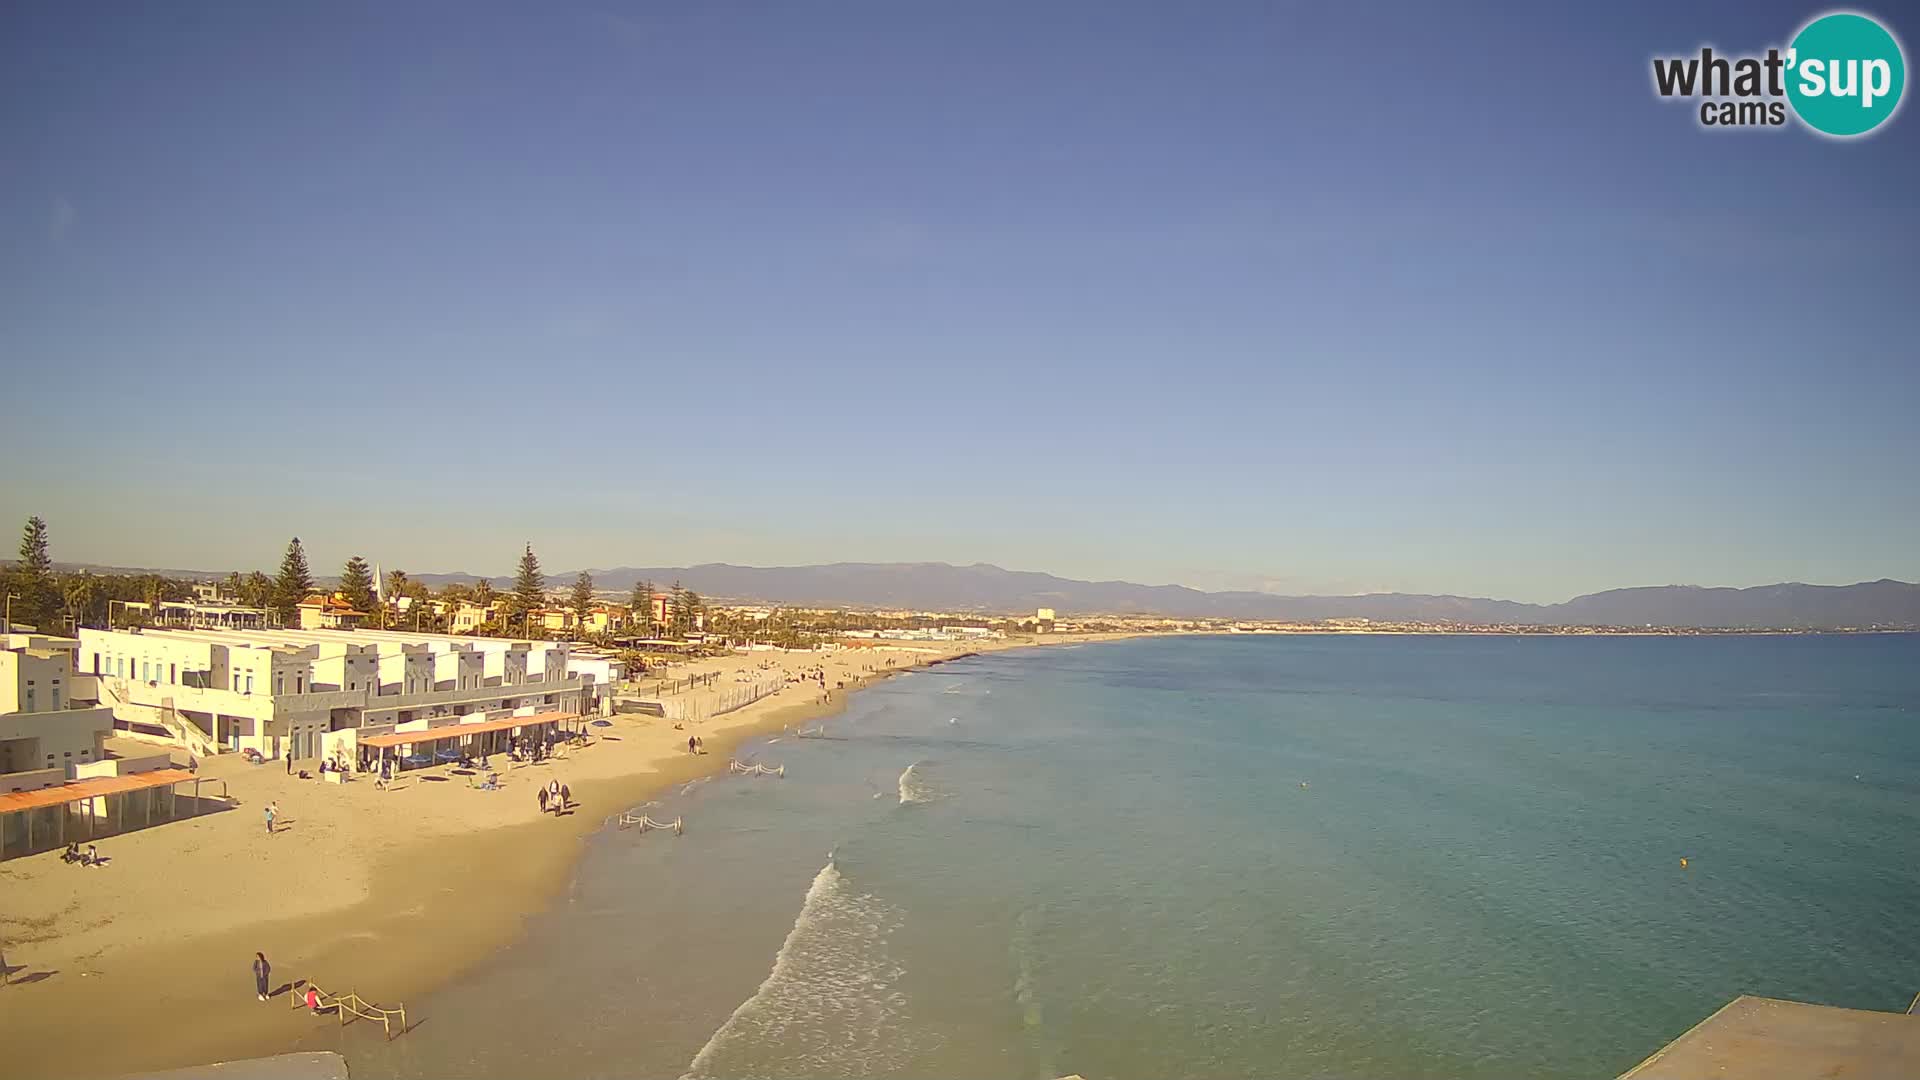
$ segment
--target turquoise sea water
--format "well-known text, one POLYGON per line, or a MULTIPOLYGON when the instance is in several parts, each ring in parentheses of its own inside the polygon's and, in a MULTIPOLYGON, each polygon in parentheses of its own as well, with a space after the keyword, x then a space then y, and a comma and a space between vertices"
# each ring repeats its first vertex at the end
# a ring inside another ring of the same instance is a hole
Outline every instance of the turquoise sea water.
POLYGON ((355 1076, 1035 1077, 1612 1077, 1743 991, 1873 1009, 1903 1010, 1920 983, 1920 637, 1557 638, 1240 636, 1137 641, 995 654, 900 677, 858 695, 821 739, 762 741, 754 759, 787 766, 786 779, 719 777, 670 796, 647 813, 686 818, 686 835, 613 831, 597 837, 566 898, 476 976, 420 1004, 427 1023, 391 1046, 345 1034, 355 1076))

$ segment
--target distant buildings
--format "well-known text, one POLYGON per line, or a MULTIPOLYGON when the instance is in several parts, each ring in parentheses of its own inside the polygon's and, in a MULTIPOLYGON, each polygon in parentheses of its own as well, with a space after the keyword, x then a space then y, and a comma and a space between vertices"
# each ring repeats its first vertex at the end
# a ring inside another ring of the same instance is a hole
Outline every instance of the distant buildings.
POLYGON ((484 625, 504 618, 504 606, 496 602, 483 605, 463 602, 451 613, 450 628, 455 634, 470 634, 484 625))
POLYGON ((349 629, 361 626, 369 614, 354 609, 351 604, 338 594, 322 595, 315 594, 301 601, 298 606, 299 627, 304 630, 329 629, 349 629))

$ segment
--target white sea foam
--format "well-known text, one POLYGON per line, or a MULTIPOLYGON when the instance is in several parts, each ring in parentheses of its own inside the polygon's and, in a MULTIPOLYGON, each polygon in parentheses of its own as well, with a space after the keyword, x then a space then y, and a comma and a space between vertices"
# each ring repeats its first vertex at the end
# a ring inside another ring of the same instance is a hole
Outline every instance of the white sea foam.
POLYGON ((852 887, 831 859, 813 880, 801 909, 767 976, 754 995, 736 1009, 693 1058, 681 1080, 704 1080, 711 1077, 746 1078, 773 1074, 824 1077, 874 1076, 900 1072, 912 1057, 914 1041, 904 1023, 906 997, 897 987, 905 972, 888 955, 887 940, 901 924, 902 912, 881 900, 852 887))
POLYGON ((916 761, 905 769, 898 779, 898 801, 900 805, 929 802, 932 797, 932 792, 925 782, 924 776, 919 770, 925 761, 916 761))

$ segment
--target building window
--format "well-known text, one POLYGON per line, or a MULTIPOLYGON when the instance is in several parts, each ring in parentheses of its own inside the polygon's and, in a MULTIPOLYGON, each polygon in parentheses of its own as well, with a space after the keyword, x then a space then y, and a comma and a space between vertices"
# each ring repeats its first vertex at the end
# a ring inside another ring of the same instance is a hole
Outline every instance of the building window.
POLYGON ((36 711, 35 704, 35 691, 30 688, 26 690, 25 699, 26 706, 24 711, 30 713, 36 711))
POLYGON ((51 695, 52 701, 52 708, 57 711, 61 709, 61 690, 56 687, 52 691, 51 695))
POLYGON ((253 693, 253 676, 250 672, 246 677, 245 682, 245 692, 249 694, 253 693))

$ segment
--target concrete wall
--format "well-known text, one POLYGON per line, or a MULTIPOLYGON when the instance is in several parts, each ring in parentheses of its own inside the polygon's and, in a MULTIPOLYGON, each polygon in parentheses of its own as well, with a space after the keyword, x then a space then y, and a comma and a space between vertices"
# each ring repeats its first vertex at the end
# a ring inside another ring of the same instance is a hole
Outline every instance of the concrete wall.
POLYGON ((65 709, 71 704, 72 660, 68 652, 42 649, 0 650, 0 713, 17 712, 35 712, 65 709))
POLYGON ((51 782, 59 783, 72 778, 74 767, 91 764, 105 758, 104 740, 112 728, 112 712, 106 709, 68 709, 30 713, 18 712, 0 714, 0 773, 56 771, 59 775, 51 782))

